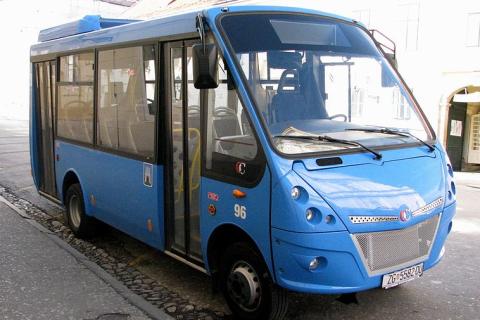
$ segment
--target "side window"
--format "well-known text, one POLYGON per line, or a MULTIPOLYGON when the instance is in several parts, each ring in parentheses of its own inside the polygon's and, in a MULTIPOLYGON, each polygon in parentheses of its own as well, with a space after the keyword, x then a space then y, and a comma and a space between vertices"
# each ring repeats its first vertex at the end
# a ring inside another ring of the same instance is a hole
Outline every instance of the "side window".
POLYGON ((87 143, 93 143, 93 103, 94 53, 83 53, 60 57, 60 79, 58 91, 57 134, 57 136, 87 143))
POLYGON ((156 106, 154 99, 155 94, 155 46, 140 46, 134 47, 100 51, 98 57, 98 97, 97 144, 109 148, 142 156, 151 159, 154 155, 155 122, 156 106))
POLYGON ((231 81, 222 59, 219 59, 219 84, 218 88, 208 90, 207 126, 206 127, 206 169, 223 175, 236 177, 251 181, 256 179, 258 175, 258 170, 252 169, 258 165, 255 160, 259 151, 256 139, 250 126, 246 112, 238 95, 235 87, 231 81))

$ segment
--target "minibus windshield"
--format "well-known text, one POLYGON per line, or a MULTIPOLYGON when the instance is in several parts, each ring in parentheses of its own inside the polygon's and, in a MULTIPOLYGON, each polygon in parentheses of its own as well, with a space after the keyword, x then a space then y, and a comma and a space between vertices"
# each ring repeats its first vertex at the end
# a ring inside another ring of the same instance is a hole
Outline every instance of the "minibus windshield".
POLYGON ((289 154, 313 153, 358 148, 356 144, 342 144, 316 139, 285 139, 285 136, 316 136, 327 135, 335 139, 358 142, 369 148, 415 143, 431 140, 433 136, 421 113, 392 67, 379 51, 367 32, 355 24, 320 16, 289 13, 263 13, 247 14, 226 14, 220 20, 220 25, 243 73, 248 88, 275 147, 282 153, 289 154))

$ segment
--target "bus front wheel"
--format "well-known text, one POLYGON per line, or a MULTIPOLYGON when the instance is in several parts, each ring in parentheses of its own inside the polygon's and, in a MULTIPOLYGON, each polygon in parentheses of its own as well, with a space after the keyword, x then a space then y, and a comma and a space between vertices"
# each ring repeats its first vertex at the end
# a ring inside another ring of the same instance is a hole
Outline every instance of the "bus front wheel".
POLYGON ((284 318, 286 314, 288 303, 288 298, 287 291, 274 284, 269 274, 268 270, 259 253, 247 243, 240 242, 231 245, 225 250, 221 260, 220 271, 220 287, 228 305, 233 313, 237 318, 249 320, 260 319, 279 320, 284 318))
POLYGON ((85 208, 83 194, 80 185, 76 183, 70 186, 67 190, 65 199, 66 211, 66 219, 69 226, 72 231, 76 237, 81 238, 88 238, 92 236, 96 227, 96 222, 94 218, 90 217, 85 214, 85 208))

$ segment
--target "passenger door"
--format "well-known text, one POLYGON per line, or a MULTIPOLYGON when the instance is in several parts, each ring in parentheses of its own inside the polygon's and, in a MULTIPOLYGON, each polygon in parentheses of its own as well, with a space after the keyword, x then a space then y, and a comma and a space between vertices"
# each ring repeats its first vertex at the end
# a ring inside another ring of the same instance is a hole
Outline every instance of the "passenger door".
POLYGON ((165 60, 165 65, 167 137, 167 154, 165 175, 167 180, 166 186, 166 216, 167 244, 166 249, 172 253, 201 263, 202 257, 200 235, 200 186, 201 142, 200 125, 201 121, 200 98, 200 90, 195 89, 193 83, 192 52, 192 45, 197 41, 181 41, 164 44, 165 60))
POLYGON ((55 83, 56 65, 55 61, 48 61, 35 64, 35 74, 37 87, 36 89, 37 95, 36 108, 38 123, 39 145, 40 155, 39 153, 40 167, 41 171, 40 176, 39 189, 50 196, 57 197, 55 178, 54 147, 55 91, 55 83))

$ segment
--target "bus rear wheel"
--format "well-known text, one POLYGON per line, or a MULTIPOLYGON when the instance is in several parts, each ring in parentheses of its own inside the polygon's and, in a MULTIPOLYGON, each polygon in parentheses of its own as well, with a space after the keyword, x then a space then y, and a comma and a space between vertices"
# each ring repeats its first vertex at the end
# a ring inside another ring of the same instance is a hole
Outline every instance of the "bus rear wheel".
POLYGON ((69 226, 72 231, 76 237, 81 238, 87 238, 92 237, 97 227, 97 223, 95 219, 86 215, 83 194, 80 185, 77 183, 71 185, 67 190, 65 199, 66 213, 66 219, 69 226))
POLYGON ((269 274, 268 270, 259 253, 247 243, 239 242, 230 246, 225 250, 221 260, 220 275, 220 287, 228 305, 236 318, 249 320, 260 319, 279 320, 285 317, 288 305, 288 295, 286 290, 274 284, 269 274))

